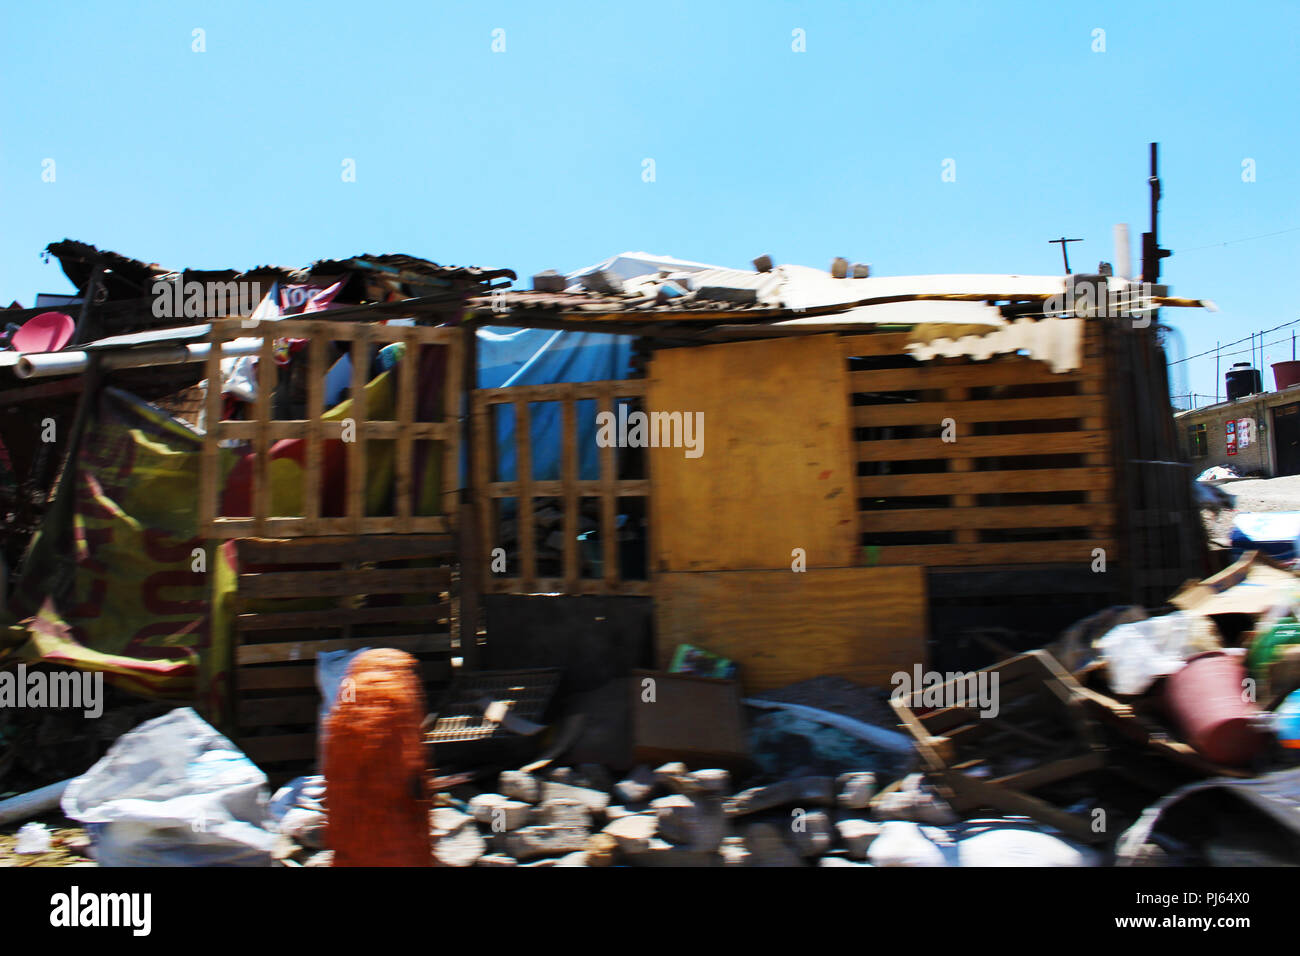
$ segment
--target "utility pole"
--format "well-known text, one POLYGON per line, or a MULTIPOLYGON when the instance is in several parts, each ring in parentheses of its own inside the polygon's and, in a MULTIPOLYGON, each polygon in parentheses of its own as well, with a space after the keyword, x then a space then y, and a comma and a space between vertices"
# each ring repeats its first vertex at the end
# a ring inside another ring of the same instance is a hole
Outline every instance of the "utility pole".
POLYGON ((1059 239, 1049 240, 1049 244, 1061 243, 1065 273, 1068 277, 1071 273, 1068 260, 1068 242, 1084 241, 1080 239, 1068 239, 1063 236, 1059 239))
POLYGON ((1171 250, 1161 249, 1158 243, 1158 210, 1161 193, 1160 181, 1158 175, 1158 143, 1150 143, 1150 175, 1148 181, 1150 188, 1150 211, 1151 231, 1143 234, 1142 251, 1142 281, 1153 284, 1158 283, 1160 272, 1160 260, 1173 254, 1171 250))

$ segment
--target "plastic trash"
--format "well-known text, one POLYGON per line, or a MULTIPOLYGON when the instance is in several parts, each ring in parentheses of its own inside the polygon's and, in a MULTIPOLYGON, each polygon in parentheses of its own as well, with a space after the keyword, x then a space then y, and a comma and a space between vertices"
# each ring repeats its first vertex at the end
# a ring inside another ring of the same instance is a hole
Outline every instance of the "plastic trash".
POLYGON ((267 778, 242 752, 189 708, 180 708, 143 724, 119 738, 101 760, 67 787, 61 804, 66 815, 87 825, 95 858, 103 866, 270 866, 277 835, 268 812, 267 778))
POLYGON ((271 817, 276 823, 280 832, 302 846, 317 849, 325 848, 327 816, 324 806, 326 789, 324 776, 316 775, 296 778, 278 790, 271 799, 269 810, 271 817))
POLYGON ((50 833, 43 823, 27 823, 20 828, 18 832, 15 852, 19 854, 42 854, 50 851, 52 843, 50 833))
POLYGON ((927 837, 916 823, 901 821, 890 821, 882 824, 881 833, 871 844, 868 850, 868 860, 874 867, 941 867, 947 865, 945 856, 938 846, 927 837))
POLYGON ((1129 623, 1114 628, 1097 642, 1097 648, 1108 669, 1108 683, 1115 692, 1122 695, 1137 695, 1147 690, 1156 679, 1177 672, 1192 654, 1217 648, 1218 642, 1209 623, 1201 617, 1176 612, 1166 615, 1129 623))

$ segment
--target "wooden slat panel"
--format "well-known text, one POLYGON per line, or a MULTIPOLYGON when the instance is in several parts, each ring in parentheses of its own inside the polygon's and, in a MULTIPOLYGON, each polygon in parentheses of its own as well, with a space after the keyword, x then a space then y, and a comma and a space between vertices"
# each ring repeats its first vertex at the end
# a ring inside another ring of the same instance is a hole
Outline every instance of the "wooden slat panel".
POLYGON ((689 643, 738 661, 744 690, 751 694, 822 675, 838 676, 880 687, 889 687, 891 675, 926 663, 927 606, 923 568, 840 568, 807 570, 667 573, 656 576, 656 643, 660 666, 666 666, 679 643, 689 643))
POLYGON ((434 634, 363 636, 341 639, 312 640, 244 645, 236 648, 236 664, 240 666, 253 664, 283 661, 314 660, 319 653, 340 650, 350 650, 372 645, 382 641, 382 646, 403 650, 411 653, 446 650, 450 648, 450 635, 434 634))
POLYGON ((1093 560, 1092 550, 1099 547, 1106 549, 1109 555, 1113 543, 1110 539, 1092 539, 1084 541, 1060 541, 890 546, 878 547, 877 563, 881 565, 920 565, 934 567, 1005 564, 1033 564, 1049 562, 1073 562, 1085 566, 1093 560))
POLYGON ((240 574, 238 580, 238 592, 241 597, 249 598, 337 596, 372 594, 426 593, 445 590, 450 583, 452 573, 446 568, 417 568, 404 570, 384 569, 349 571, 307 571, 240 574))
POLYGON ((856 478, 858 497, 889 497, 1060 491, 1084 491, 1097 488, 1110 472, 1107 468, 1086 468, 1068 469, 1038 469, 957 473, 913 474, 890 476, 865 476, 856 478))
POLYGON ((449 535, 395 535, 352 537, 347 536, 279 539, 246 538, 237 540, 235 546, 240 564, 309 563, 329 563, 345 561, 387 561, 404 559, 449 556, 455 553, 455 542, 449 535))
POLYGON ((1080 382, 1095 375, 1091 372, 1054 373, 1046 363, 1022 358, 1007 358, 984 363, 972 363, 949 365, 927 364, 914 369, 892 369, 857 371, 849 371, 849 391, 855 393, 934 390, 950 387, 980 387, 996 385, 1040 384, 1080 382))
POLYGON ((538 578, 527 588, 519 578, 495 578, 490 580, 485 588, 486 593, 519 594, 599 594, 644 595, 652 593, 651 583, 647 581, 619 581, 612 587, 602 579, 580 579, 573 591, 568 591, 566 583, 563 579, 553 578, 538 578))
POLYGON ((416 621, 428 624, 427 630, 434 630, 437 623, 450 617, 450 604, 446 602, 412 606, 337 608, 314 611, 260 611, 238 614, 235 627, 242 633, 300 627, 325 629, 353 627, 360 624, 404 622, 416 621))
POLYGON ((852 408, 854 427, 880 427, 918 425, 938 425, 946 418, 973 423, 1083 418, 1101 414, 1104 407, 1104 397, 1095 395, 1069 396, 948 402, 923 402, 877 405, 859 405, 852 408))
POLYGON ((957 436, 957 441, 945 442, 940 438, 885 439, 857 442, 856 459, 863 462, 940 459, 944 460, 1025 455, 1074 454, 1090 453, 1104 454, 1110 444, 1107 433, 1078 431, 984 436, 957 436))
POLYGON ((924 531, 936 530, 1083 527, 1109 521, 1111 514, 1108 507, 1088 504, 1062 504, 1034 506, 970 507, 865 510, 859 513, 861 530, 871 532, 924 531))

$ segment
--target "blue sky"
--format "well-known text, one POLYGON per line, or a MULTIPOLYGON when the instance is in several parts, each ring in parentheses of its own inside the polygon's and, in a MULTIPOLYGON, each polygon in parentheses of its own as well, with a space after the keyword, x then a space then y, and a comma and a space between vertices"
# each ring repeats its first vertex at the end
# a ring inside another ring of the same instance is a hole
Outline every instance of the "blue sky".
MULTIPOLYGON (((445 263, 569 270, 629 249, 738 266, 765 252, 782 261, 822 266, 838 255, 871 263, 876 275, 943 272, 1054 273, 1061 268, 1056 236, 1083 237, 1070 250, 1076 268, 1113 258, 1112 224, 1130 223, 1135 255, 1147 218, 1147 142, 1162 143, 1162 244, 1175 251, 1163 274, 1177 294, 1212 298, 1219 314, 1166 311, 1191 354, 1300 317, 1286 287, 1300 248, 1300 6, 1292 3, 721 3, 322 3, 220 2, 5 4, 0 19, 0 297, 30 305, 36 293, 70 289, 55 263, 41 263, 40 249, 66 236, 180 269, 291 265, 362 252, 407 252, 445 263), (956 182, 942 181, 943 160, 955 159, 956 182), (192 51, 194 29, 205 30, 206 53, 192 51), (356 160, 356 182, 341 177, 344 159, 356 160), (1242 182, 1244 159, 1255 160, 1255 182, 1242 182), (41 181, 45 159, 55 160, 55 182, 41 181), (794 30, 804 30, 806 52, 792 51, 794 30), (505 52, 492 52, 495 29, 504 29, 505 52), (646 158, 655 160, 655 181, 641 178, 646 158), (1105 52, 1094 52, 1096 28, 1105 31, 1105 52)), ((1187 388, 1214 391, 1214 357, 1188 362, 1187 388)), ((1267 336, 1267 361, 1290 358, 1290 329, 1267 336)))

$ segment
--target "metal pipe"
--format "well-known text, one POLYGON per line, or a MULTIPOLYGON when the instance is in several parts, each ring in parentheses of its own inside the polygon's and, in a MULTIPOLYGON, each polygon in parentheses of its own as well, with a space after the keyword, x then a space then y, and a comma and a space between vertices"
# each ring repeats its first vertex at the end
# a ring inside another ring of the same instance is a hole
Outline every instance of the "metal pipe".
MULTIPOLYGON (((205 361, 210 350, 210 342, 193 343, 131 348, 118 351, 102 351, 92 352, 76 350, 53 353, 36 353, 24 355, 14 368, 18 378, 23 379, 82 373, 89 367, 92 354, 99 356, 100 367, 105 370, 195 363, 205 361)), ((223 343, 223 357, 233 357, 257 354, 261 346, 261 338, 244 338, 223 343)))

